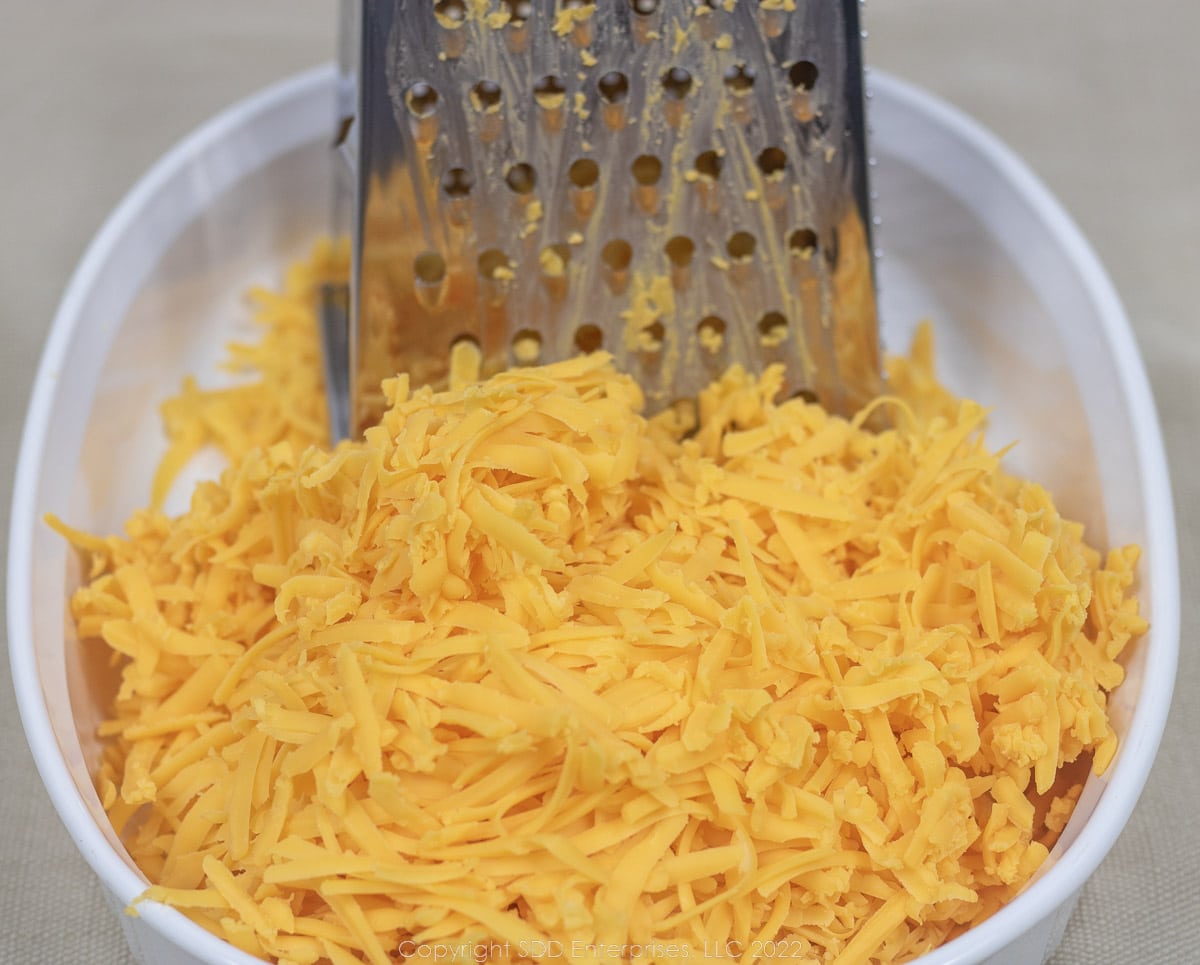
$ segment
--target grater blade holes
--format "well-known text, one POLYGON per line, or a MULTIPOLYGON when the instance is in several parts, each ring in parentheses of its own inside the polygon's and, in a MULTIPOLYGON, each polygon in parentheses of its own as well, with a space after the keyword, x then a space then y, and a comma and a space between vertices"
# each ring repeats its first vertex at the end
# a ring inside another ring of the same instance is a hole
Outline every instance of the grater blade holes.
POLYGON ((763 347, 771 348, 778 347, 786 340, 788 332, 788 325, 786 317, 779 311, 768 311, 760 319, 757 325, 761 343, 763 347))
POLYGON ((723 167, 723 158, 717 150, 708 150, 697 155, 694 164, 695 170, 700 176, 714 181, 719 178, 723 167))
POLYGON ((694 256, 695 244, 691 238, 683 235, 677 235, 668 240, 664 246, 664 252, 673 266, 680 268, 685 268, 689 266, 694 256))
POLYGON ((589 218, 594 211, 597 197, 596 187, 599 176, 599 165, 591 158, 581 158, 573 162, 568 169, 568 177, 571 187, 567 190, 576 217, 581 220, 589 218))
POLYGON ((594 39, 594 24, 595 0, 563 0, 560 11, 556 16, 552 31, 561 36, 569 33, 571 44, 580 49, 589 47, 594 39))
POLYGON ((757 165, 763 176, 768 178, 777 177, 781 178, 787 166, 787 155, 783 150, 775 146, 769 146, 759 153, 756 159, 757 165))
POLYGON ((717 355, 724 347, 725 341, 726 323, 720 316, 710 315, 704 318, 697 324, 696 331, 697 339, 701 347, 711 355, 717 355))
POLYGON ((811 94, 816 84, 819 74, 817 66, 811 61, 801 60, 792 64, 787 71, 789 81, 793 89, 790 101, 791 113, 798 122, 806 124, 812 122, 816 115, 813 107, 811 94))
POLYGON ((418 283, 429 285, 438 285, 446 276, 446 264, 444 258, 438 253, 430 251, 419 255, 414 259, 413 266, 414 275, 418 283))
POLYGON ((532 16, 533 12, 533 4, 532 0, 501 0, 510 17, 510 23, 517 25, 522 24, 532 16))
POLYGON ((665 343, 666 333, 665 327, 661 320, 656 320, 640 329, 637 347, 646 354, 655 354, 661 352, 665 343))
POLYGON ((635 158, 630 169, 635 180, 639 185, 648 187, 656 185, 661 178, 663 167, 661 160, 656 155, 644 154, 635 158))
POLYGON ((465 23, 467 16, 467 10, 464 0, 439 0, 434 6, 435 18, 442 27, 449 30, 457 29, 465 23))
POLYGON ((450 340, 450 377, 454 378, 456 356, 460 356, 464 361, 469 360, 470 367, 474 368, 474 374, 470 378, 479 379, 479 366, 484 358, 484 350, 480 347, 479 340, 468 331, 461 331, 450 340))
POLYGON ((417 118, 426 118, 431 116, 436 112, 439 99, 436 89, 426 82, 418 81, 409 86, 405 94, 405 104, 410 113, 417 118))
POLYGON ((556 301, 561 301, 566 297, 568 286, 567 270, 571 255, 569 248, 565 243, 552 243, 542 248, 539 257, 539 264, 542 285, 549 296, 556 301))
POLYGON ((489 248, 481 252, 477 260, 478 273, 482 278, 499 281, 512 276, 512 266, 509 258, 502 250, 495 248, 489 248))
POLYGON ((757 240, 753 234, 747 231, 738 231, 730 236, 726 244, 726 250, 732 261, 745 262, 753 258, 757 245, 757 240))
POLYGON ((536 331, 531 329, 521 329, 515 333, 512 339, 510 348, 512 356, 516 363, 520 365, 535 365, 540 361, 542 350, 542 335, 536 331))
POLYGON ((529 195, 534 191, 537 181, 536 170, 529 164, 525 162, 520 162, 511 166, 505 174, 505 182, 509 189, 519 195, 529 195))
POLYGON ((633 14, 630 25, 630 29, 635 42, 640 46, 644 46, 659 38, 659 33, 652 28, 660 19, 656 15, 660 8, 660 0, 629 0, 629 6, 633 14))
POLYGON ((787 71, 789 81, 794 89, 809 92, 815 87, 819 74, 818 68, 813 62, 806 60, 801 60, 792 64, 787 71))
POLYGON ((643 154, 634 159, 630 169, 635 182, 634 195, 635 204, 643 213, 652 215, 659 209, 659 192, 657 186, 662 175, 663 167, 661 160, 653 154, 643 154))
POLYGON ((596 84, 602 101, 602 115, 606 127, 614 132, 623 128, 627 123, 626 113, 629 90, 629 78, 621 71, 610 71, 602 76, 596 84))
POLYGON ((594 324, 584 324, 575 331, 574 344, 581 353, 591 353, 603 348, 604 338, 603 330, 594 324))
POLYGON ((482 113, 498 110, 503 96, 502 88, 496 83, 487 79, 478 81, 471 89, 470 100, 475 110, 482 113))
POLYGON ((754 69, 744 62, 739 62, 726 69, 723 76, 723 81, 725 85, 732 93, 740 95, 748 94, 754 87, 757 75, 754 69))
POLYGON ((433 251, 427 251, 417 255, 413 262, 414 287, 413 294, 419 304, 428 311, 434 312, 441 309, 445 292, 445 283, 447 269, 446 262, 441 255, 433 251))
POLYGON ((788 247, 792 254, 806 258, 810 258, 817 248, 818 240, 815 231, 809 228, 801 228, 792 232, 788 239, 788 247))
POLYGON ((601 256, 604 263, 610 270, 616 271, 627 270, 632 262, 632 246, 626 241, 622 239, 615 239, 606 243, 602 249, 601 256))
POLYGON ((782 35, 787 26, 790 14, 777 3, 769 3, 764 0, 760 0, 759 13, 759 23, 764 36, 769 39, 775 39, 782 35))
POLYGON ((597 84, 600 95, 607 103, 616 104, 625 100, 629 92, 629 81, 627 76, 619 71, 610 71, 602 76, 597 84))
POLYGON ((553 74, 548 74, 538 80, 535 84, 533 90, 535 100, 539 106, 545 110, 556 110, 564 105, 566 97, 566 88, 561 77, 553 74))
POLYGON ((469 197, 474 181, 466 169, 459 167, 453 167, 444 172, 441 179, 441 189, 448 199, 459 199, 469 197))
POLYGON ((692 88, 693 80, 691 73, 684 68, 676 66, 671 68, 662 75, 661 82, 665 92, 670 96, 678 100, 685 98, 692 88))
POLYGON ((622 295, 628 286, 630 267, 633 256, 633 250, 629 242, 623 239, 613 239, 606 243, 601 250, 601 259, 603 263, 605 280, 611 292, 617 295, 622 295))
POLYGON ((581 158, 572 163, 568 171, 569 178, 573 186, 580 189, 586 189, 595 187, 599 177, 599 166, 594 160, 587 158, 581 158))
POLYGON ((695 252, 695 244, 690 237, 683 235, 677 235, 668 240, 664 245, 663 250, 670 264, 670 274, 672 285, 676 290, 682 292, 688 288, 692 278, 691 265, 695 252))
POLYGON ((674 127, 679 127, 682 123, 684 116, 684 102, 693 86, 692 74, 683 67, 675 66, 667 70, 659 79, 665 95, 664 108, 667 123, 674 127))

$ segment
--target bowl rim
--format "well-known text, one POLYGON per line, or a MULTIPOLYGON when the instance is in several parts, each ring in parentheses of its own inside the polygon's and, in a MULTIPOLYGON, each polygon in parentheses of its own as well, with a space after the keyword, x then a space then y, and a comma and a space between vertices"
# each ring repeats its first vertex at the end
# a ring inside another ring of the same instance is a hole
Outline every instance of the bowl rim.
MULTIPOLYGON (((1019 156, 973 118, 923 89, 875 69, 869 74, 873 92, 950 130, 988 163, 1031 205, 1077 271, 1094 300, 1102 335, 1112 350, 1124 403, 1134 425, 1143 507, 1147 522, 1146 563, 1154 574, 1149 601, 1155 627, 1141 687, 1161 699, 1138 699, 1122 749, 1107 777, 1108 784, 1077 838, 1049 871, 988 920, 917 960, 921 965, 966 965, 986 959, 1054 913, 1079 890, 1116 841, 1146 783, 1166 723, 1178 660, 1180 605, 1177 539, 1172 496, 1162 432, 1148 378, 1127 316, 1116 291, 1090 244, 1063 207, 1019 156)), ((101 274, 111 248, 134 226, 151 200, 196 156, 255 118, 328 89, 338 81, 334 65, 326 64, 284 79, 225 108, 170 149, 131 188, 98 231, 72 275, 56 311, 37 370, 22 435, 11 506, 7 598, 9 653, 18 707, 26 737, 42 781, 59 816, 79 850, 110 893, 127 905, 146 885, 106 840, 71 778, 55 738, 38 675, 33 643, 31 562, 36 524, 37 488, 55 391, 54 376, 69 348, 87 293, 101 274)), ((233 947, 174 909, 154 902, 139 904, 140 917, 168 943, 183 946, 205 961, 247 965, 262 961, 233 947)))

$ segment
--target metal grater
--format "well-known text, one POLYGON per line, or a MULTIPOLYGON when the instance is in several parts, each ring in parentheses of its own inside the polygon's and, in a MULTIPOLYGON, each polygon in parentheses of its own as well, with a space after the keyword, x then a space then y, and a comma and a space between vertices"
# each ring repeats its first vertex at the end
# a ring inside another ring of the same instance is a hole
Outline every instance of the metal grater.
POLYGON ((379 417, 381 380, 401 370, 428 384, 445 379, 452 343, 466 337, 479 343, 487 369, 551 361, 602 348, 643 387, 649 413, 692 397, 735 362, 754 372, 776 362, 786 368, 785 392, 808 394, 847 414, 880 392, 880 365, 874 292, 858 0, 363 0, 344 4, 345 105, 340 139, 352 169, 354 260, 348 353, 350 416, 355 432, 379 417))

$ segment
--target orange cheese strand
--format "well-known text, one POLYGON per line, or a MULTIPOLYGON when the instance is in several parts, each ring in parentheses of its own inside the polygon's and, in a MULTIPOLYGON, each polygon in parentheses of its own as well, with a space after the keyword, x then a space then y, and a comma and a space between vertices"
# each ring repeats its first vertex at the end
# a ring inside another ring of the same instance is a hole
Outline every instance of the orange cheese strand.
MULTIPOLYGON (((270 410, 249 419, 245 394, 176 400, 175 440, 216 439, 231 456, 221 481, 198 486, 188 512, 173 520, 151 510, 132 517, 124 539, 63 534, 94 557, 94 576, 71 604, 81 633, 121 655, 121 681, 99 786, 112 819, 161 899, 252 954, 290 963, 388 962, 424 946, 500 961, 738 959, 784 947, 795 962, 900 962, 935 947, 1011 899, 1048 853, 1079 792, 1055 780, 1062 765, 1091 756, 1102 771, 1117 743, 1106 714, 1106 692, 1121 681, 1120 652, 1146 626, 1129 595, 1137 549, 1116 549, 1104 562, 1038 486, 1007 477, 980 439, 984 411, 924 389, 896 408, 895 428, 873 434, 801 400, 775 403, 779 372, 755 380, 734 370, 702 395, 697 433, 685 439, 670 418, 643 419, 640 389, 599 354, 474 382, 476 360, 459 353, 448 391, 414 390, 404 375, 385 385, 390 409, 362 441, 321 449, 313 410, 312 291, 327 251, 282 296, 266 299, 268 340, 302 329, 304 356, 261 369, 270 410)), ((933 377, 895 363, 900 386, 933 377)), ((238 353, 266 367, 266 352, 238 353)))
POLYGON ((161 507, 177 475, 202 448, 211 444, 231 461, 238 461, 252 449, 285 441, 300 449, 312 444, 328 445, 327 420, 313 302, 322 284, 346 278, 350 255, 348 243, 323 240, 316 245, 309 258, 288 270, 282 293, 256 287, 249 294, 257 323, 264 329, 263 337, 256 343, 231 345, 225 369, 236 376, 254 375, 258 378, 230 388, 202 389, 189 377, 179 395, 166 400, 161 409, 169 445, 152 482, 151 505, 161 507))

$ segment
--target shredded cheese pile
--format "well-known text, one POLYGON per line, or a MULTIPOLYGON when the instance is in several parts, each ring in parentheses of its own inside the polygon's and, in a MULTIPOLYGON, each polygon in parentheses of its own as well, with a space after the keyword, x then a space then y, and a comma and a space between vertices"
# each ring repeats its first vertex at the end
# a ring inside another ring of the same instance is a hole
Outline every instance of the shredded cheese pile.
POLYGON ((174 456, 214 440, 232 455, 221 481, 200 485, 182 517, 139 512, 123 537, 94 538, 56 524, 94 559, 93 577, 71 603, 81 636, 108 644, 123 667, 98 791, 152 887, 147 891, 249 953, 283 963, 391 963, 407 957, 470 961, 788 960, 839 964, 907 961, 993 913, 1034 874, 1070 814, 1083 774, 1055 783, 1061 767, 1077 760, 1103 772, 1116 748, 1104 694, 1121 681, 1120 650, 1146 627, 1128 591, 1138 551, 1118 548, 1103 561, 1039 486, 1007 477, 980 438, 984 411, 932 388, 928 342, 892 378, 921 396, 926 408, 891 402, 894 428, 875 434, 802 401, 774 402, 780 375, 731 372, 702 395, 694 433, 673 414, 644 420, 639 388, 599 354, 474 382, 469 351, 456 358, 448 389, 413 389, 403 374, 385 386, 390 410, 359 442, 320 447, 312 292, 337 253, 326 249, 262 304, 275 359, 259 385, 177 399, 174 456))

